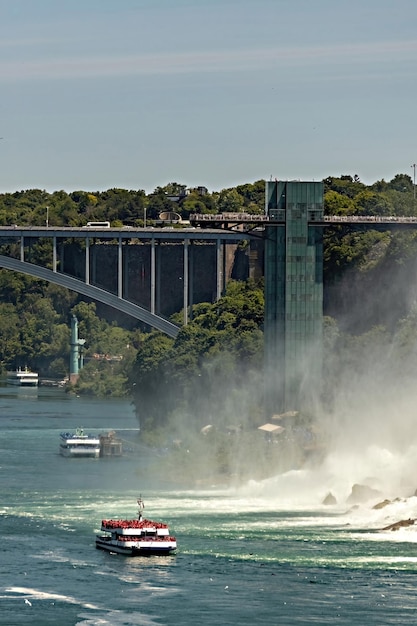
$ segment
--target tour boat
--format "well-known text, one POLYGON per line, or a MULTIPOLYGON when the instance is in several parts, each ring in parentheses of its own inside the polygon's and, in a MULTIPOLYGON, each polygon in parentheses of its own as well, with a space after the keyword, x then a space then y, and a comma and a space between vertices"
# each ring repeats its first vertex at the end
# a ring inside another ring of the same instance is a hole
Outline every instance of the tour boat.
POLYGON ((158 522, 146 519, 142 515, 144 507, 143 501, 140 497, 137 501, 139 507, 138 518, 130 520, 116 519, 106 519, 101 521, 101 531, 105 533, 104 535, 96 535, 96 548, 116 553, 132 556, 166 555, 176 550, 177 546, 176 538, 170 535, 168 525, 158 522))
POLYGON ((30 372, 27 367, 23 368, 19 368, 13 371, 7 371, 7 384, 19 386, 24 387, 38 387, 38 373, 34 372, 30 372))
POLYGON ((61 456, 78 458, 82 457, 89 457, 98 458, 100 455, 100 441, 99 437, 87 434, 85 434, 82 428, 77 428, 75 433, 68 432, 60 434, 60 445, 59 449, 61 456))

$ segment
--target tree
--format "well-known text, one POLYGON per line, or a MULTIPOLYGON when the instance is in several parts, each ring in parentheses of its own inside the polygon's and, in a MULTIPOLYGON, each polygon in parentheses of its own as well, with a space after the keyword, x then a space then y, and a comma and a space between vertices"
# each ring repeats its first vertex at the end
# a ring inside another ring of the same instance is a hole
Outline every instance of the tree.
POLYGON ((226 189, 221 191, 218 197, 217 204, 217 209, 219 213, 227 213, 225 212, 236 213, 243 212, 244 203, 242 197, 236 189, 226 189))
POLYGON ((260 180, 251 184, 239 185, 235 188, 239 194, 243 199, 245 210, 247 212, 257 214, 263 214, 265 211, 265 180, 260 180))
POLYGON ((343 175, 339 178, 335 177, 329 177, 324 180, 324 190, 326 194, 329 191, 335 191, 343 195, 353 198, 361 191, 365 189, 365 185, 361 182, 358 176, 343 175))
POLYGON ((324 198, 324 211, 326 215, 345 215, 354 214, 356 209, 354 201, 349 197, 335 191, 330 190, 325 193, 324 198))
POLYGON ((10 303, 0 303, 0 361, 3 368, 5 364, 11 364, 20 348, 19 317, 15 307, 10 303))
POLYGON ((165 374, 165 365, 174 341, 161 333, 153 332, 143 337, 139 347, 135 363, 129 377, 129 386, 136 405, 136 411, 140 419, 141 429, 157 429, 163 426, 166 422, 170 401, 170 383, 165 374))
POLYGON ((230 422, 253 418, 258 413, 250 411, 250 416, 244 414, 241 402, 236 402, 234 407, 229 403, 230 393, 239 393, 241 398, 250 398, 246 406, 252 407, 254 402, 261 402, 259 378, 262 370, 263 340, 262 330, 264 297, 262 286, 250 280, 245 283, 231 281, 224 297, 214 304, 204 303, 193 307, 193 321, 181 328, 174 342, 156 332, 146 336, 138 349, 137 358, 132 372, 131 385, 138 411, 142 416, 141 427, 145 429, 156 428, 166 431, 172 413, 181 409, 184 416, 190 416, 191 421, 190 428, 201 428, 208 420, 220 426, 228 414, 230 422), (222 395, 219 391, 227 381, 228 394, 222 395))
POLYGON ((168 197, 164 189, 159 187, 148 197, 147 212, 147 216, 151 219, 155 220, 159 218, 160 213, 167 211, 176 211, 176 203, 172 202, 168 197))
POLYGON ((394 209, 389 199, 382 193, 377 193, 365 190, 357 194, 354 199, 354 204, 356 208, 356 212, 360 215, 394 215, 394 209))
POLYGON ((390 189, 404 193, 413 193, 413 182, 411 176, 404 174, 398 174, 394 176, 388 184, 389 189, 390 189))

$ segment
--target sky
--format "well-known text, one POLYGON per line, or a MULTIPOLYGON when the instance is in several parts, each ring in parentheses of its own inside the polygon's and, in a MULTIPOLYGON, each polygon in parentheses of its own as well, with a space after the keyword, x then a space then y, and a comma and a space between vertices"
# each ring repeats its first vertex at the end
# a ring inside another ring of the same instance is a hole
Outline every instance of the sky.
POLYGON ((151 191, 174 181, 192 187, 203 184, 211 192, 262 179, 294 180, 321 180, 327 176, 358 175, 365 185, 403 173, 413 176, 417 154, 417 0, 0 0, 0 193, 29 189, 98 191, 117 188, 151 191))

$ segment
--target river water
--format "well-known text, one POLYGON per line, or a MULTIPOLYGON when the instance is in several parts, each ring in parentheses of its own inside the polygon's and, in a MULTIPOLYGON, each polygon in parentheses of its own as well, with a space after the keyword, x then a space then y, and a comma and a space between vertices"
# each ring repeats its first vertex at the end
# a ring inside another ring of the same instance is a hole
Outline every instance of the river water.
POLYGON ((417 514, 416 497, 379 511, 363 507, 323 507, 315 496, 314 475, 301 470, 231 490, 181 491, 154 478, 149 468, 156 466, 157 454, 137 444, 138 425, 131 405, 125 401, 75 398, 55 389, 22 390, 0 387, 0 527, 1 531, 0 624, 7 626, 140 625, 279 625, 313 624, 352 625, 416 624, 417 532, 411 527, 395 532, 379 531, 388 522, 417 514), (95 550, 94 538, 103 517, 135 517, 137 495, 144 496, 147 516, 168 523, 180 546, 175 556, 130 558, 95 550), (80 426, 93 434, 115 429, 128 442, 126 456, 111 459, 67 459, 58 455, 59 433, 80 426))

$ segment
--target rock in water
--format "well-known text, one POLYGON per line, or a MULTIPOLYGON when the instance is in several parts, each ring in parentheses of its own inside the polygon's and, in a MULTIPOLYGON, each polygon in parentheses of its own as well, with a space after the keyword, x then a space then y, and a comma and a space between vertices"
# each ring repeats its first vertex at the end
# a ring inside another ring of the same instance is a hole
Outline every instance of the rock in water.
POLYGON ((381 509, 390 504, 391 504, 391 501, 387 499, 386 499, 381 502, 377 503, 376 505, 372 507, 373 509, 377 510, 381 509))
POLYGON ((379 491, 370 487, 366 485, 354 484, 350 495, 347 500, 347 503, 353 504, 362 503, 377 497, 381 495, 379 491))
POLYGON ((330 492, 329 492, 324 499, 322 503, 322 504, 327 505, 333 505, 337 504, 337 501, 334 495, 330 492))
POLYGON ((407 527, 413 525, 414 525, 415 520, 413 519, 409 519, 407 520, 402 520, 387 526, 382 529, 384 531, 388 530, 392 530, 393 531, 398 530, 403 527, 407 527))

